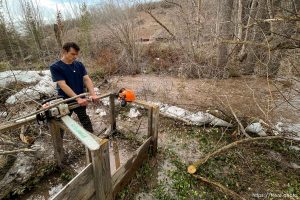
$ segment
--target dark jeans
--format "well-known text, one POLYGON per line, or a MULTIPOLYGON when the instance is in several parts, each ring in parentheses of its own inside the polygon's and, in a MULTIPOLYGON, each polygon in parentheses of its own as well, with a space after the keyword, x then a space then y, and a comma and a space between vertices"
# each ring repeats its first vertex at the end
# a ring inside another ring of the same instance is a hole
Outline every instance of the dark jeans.
MULTIPOLYGON (((81 106, 79 107, 78 107, 72 110, 70 110, 70 112, 69 116, 71 116, 73 112, 75 112, 77 116, 78 117, 80 122, 84 129, 85 129, 91 133, 95 132, 93 130, 93 129, 91 121, 89 117, 86 112, 86 107, 81 106)), ((61 128, 60 132, 63 139, 64 132, 61 128)))
POLYGON ((76 108, 72 110, 71 110, 69 115, 71 116, 74 111, 78 117, 81 124, 85 129, 91 133, 95 132, 93 130, 93 129, 91 121, 89 117, 86 112, 86 106, 81 106, 76 108))

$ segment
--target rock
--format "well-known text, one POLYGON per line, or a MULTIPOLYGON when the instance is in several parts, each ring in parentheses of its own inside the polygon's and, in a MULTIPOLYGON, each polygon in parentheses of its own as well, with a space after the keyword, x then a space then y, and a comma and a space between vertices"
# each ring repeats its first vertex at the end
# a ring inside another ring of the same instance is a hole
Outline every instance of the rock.
POLYGON ((6 194, 9 191, 13 192, 19 189, 17 186, 22 184, 23 183, 24 183, 32 177, 35 172, 35 167, 34 162, 35 164, 36 159, 35 157, 25 153, 21 152, 16 155, 17 157, 13 164, 9 169, 5 175, 1 181, 0 179, 0 199, 2 199, 6 194))
POLYGON ((141 113, 135 108, 131 108, 130 111, 127 116, 130 118, 135 118, 141 116, 141 113))

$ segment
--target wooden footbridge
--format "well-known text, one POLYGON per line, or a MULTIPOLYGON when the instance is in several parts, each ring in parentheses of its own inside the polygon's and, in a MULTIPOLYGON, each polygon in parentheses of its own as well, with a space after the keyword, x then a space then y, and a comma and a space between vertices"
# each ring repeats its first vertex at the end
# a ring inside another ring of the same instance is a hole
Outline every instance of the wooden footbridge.
MULTIPOLYGON (((158 124, 159 120, 159 107, 142 101, 136 101, 132 103, 141 106, 148 110, 148 136, 144 143, 135 151, 133 155, 125 164, 121 166, 112 174, 111 173, 109 146, 109 139, 102 139, 88 132, 84 129, 68 115, 63 115, 56 119, 47 120, 52 139, 56 161, 58 165, 62 165, 64 157, 63 140, 60 133, 60 129, 63 129, 72 134, 86 147, 86 156, 87 164, 83 170, 74 178, 60 191, 51 199, 56 200, 60 200, 64 199, 75 200, 95 199, 100 200, 111 200, 115 198, 118 192, 125 187, 150 152, 152 156, 156 156, 157 148, 158 124)), ((113 94, 106 94, 98 97, 101 99, 109 97, 110 101, 110 129, 111 133, 116 132, 115 95, 113 94)), ((35 115, 30 115, 1 126, 0 124, 0 132, 4 131, 14 129, 35 120, 35 115)), ((59 107, 62 102, 51 105, 52 108, 59 107)), ((69 105, 69 110, 79 105, 69 105)))

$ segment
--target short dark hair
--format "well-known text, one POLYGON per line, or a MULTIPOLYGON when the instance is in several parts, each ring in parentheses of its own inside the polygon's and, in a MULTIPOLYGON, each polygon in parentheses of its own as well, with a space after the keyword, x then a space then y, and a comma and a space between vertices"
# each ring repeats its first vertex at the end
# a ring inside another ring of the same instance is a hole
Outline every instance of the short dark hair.
POLYGON ((68 52, 69 52, 71 48, 74 48, 77 52, 80 51, 80 48, 76 43, 72 42, 66 42, 65 44, 64 42, 63 49, 68 52))

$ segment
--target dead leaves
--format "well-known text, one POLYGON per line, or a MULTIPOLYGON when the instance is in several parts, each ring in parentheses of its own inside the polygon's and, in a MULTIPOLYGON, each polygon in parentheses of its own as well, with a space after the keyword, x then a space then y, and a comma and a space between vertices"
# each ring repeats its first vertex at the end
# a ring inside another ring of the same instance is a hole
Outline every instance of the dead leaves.
POLYGON ((34 143, 34 138, 29 136, 25 136, 22 132, 20 135, 20 137, 21 141, 25 143, 30 145, 34 143))
POLYGON ((34 143, 34 138, 30 136, 26 136, 24 133, 26 132, 24 124, 21 128, 20 138, 22 142, 26 143, 24 144, 28 144, 30 145, 34 143))

